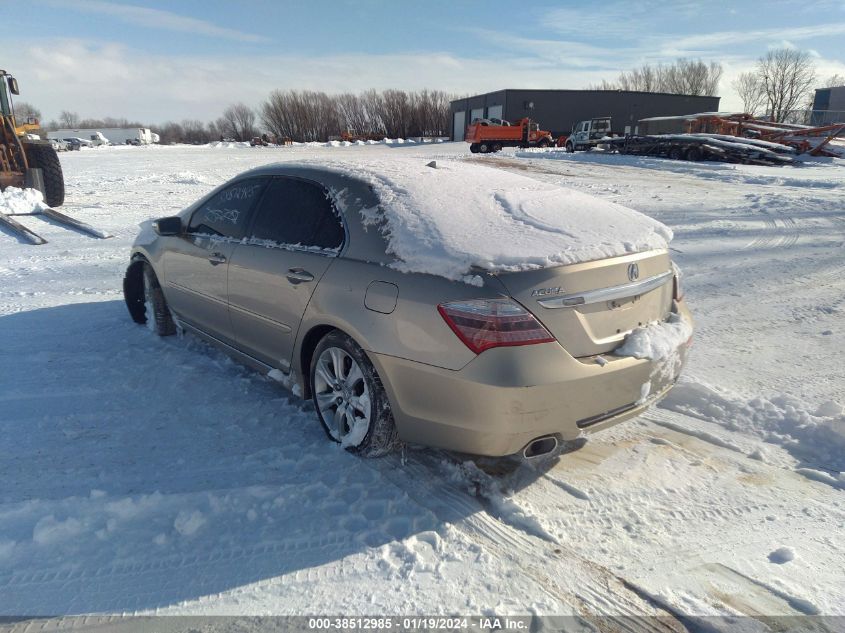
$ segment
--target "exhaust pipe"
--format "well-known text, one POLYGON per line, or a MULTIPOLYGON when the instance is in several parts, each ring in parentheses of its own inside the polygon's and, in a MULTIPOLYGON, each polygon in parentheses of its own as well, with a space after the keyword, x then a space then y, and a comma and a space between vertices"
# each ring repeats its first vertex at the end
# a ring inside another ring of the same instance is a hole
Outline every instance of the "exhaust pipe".
POLYGON ((527 459, 532 459, 548 455, 558 450, 559 442, 556 436, 551 435, 538 438, 530 441, 523 451, 523 457, 527 459))

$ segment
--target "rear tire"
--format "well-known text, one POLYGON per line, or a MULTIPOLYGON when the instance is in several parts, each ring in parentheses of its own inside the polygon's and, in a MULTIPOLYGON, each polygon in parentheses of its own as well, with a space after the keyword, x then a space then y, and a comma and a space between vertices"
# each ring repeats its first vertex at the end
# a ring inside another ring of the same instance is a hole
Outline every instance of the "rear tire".
POLYGON ((502 145, 497 143, 495 144, 494 144, 492 148, 492 152, 496 153, 501 151, 502 149, 502 145))
POLYGON ((490 151, 490 145, 486 143, 480 143, 479 146, 479 152, 482 153, 489 153, 490 151))
POLYGON ((479 151, 479 149, 478 144, 474 143, 470 145, 470 149, 471 153, 478 153, 479 151))
POLYGON ((25 148, 28 162, 30 167, 41 169, 43 174, 45 189, 44 195, 45 201, 50 207, 57 207, 63 204, 65 197, 65 187, 61 164, 57 153, 51 145, 27 144, 25 148))
POLYGON ((168 336, 176 333, 176 327, 165 299, 163 292, 151 265, 145 262, 143 266, 143 293, 145 322, 148 328, 160 336, 168 336))
POLYGON ((668 153, 668 158, 675 160, 682 160, 684 157, 684 153, 682 149, 678 147, 672 147, 668 153))
POLYGON ((400 442, 385 390, 375 369, 366 354, 351 337, 337 330, 333 330, 320 341, 314 351, 311 361, 310 382, 312 397, 321 424, 328 437, 351 452, 367 457, 379 457, 395 451, 400 442))

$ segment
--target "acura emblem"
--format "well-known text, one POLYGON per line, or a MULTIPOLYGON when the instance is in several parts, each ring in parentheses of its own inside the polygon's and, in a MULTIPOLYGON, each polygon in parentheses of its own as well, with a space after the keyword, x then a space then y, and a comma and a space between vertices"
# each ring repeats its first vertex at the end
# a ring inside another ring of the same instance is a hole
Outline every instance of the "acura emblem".
POLYGON ((639 269, 637 263, 631 263, 628 267, 627 271, 628 273, 628 277, 630 281, 636 281, 639 276, 639 269))

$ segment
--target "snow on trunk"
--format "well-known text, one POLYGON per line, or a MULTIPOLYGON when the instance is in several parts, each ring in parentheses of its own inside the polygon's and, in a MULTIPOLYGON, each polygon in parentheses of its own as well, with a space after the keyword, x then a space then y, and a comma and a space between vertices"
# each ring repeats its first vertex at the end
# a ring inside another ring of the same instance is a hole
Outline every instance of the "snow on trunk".
POLYGON ((472 268, 477 267, 496 272, 512 272, 596 260, 638 252, 666 248, 673 235, 668 227, 638 212, 606 200, 520 175, 460 161, 438 161, 435 168, 420 159, 397 158, 390 161, 346 162, 321 162, 349 176, 369 182, 380 198, 381 205, 376 213, 369 209, 362 214, 365 224, 381 223, 388 241, 388 251, 399 259, 393 266, 405 272, 428 273, 459 281, 466 281, 472 268))

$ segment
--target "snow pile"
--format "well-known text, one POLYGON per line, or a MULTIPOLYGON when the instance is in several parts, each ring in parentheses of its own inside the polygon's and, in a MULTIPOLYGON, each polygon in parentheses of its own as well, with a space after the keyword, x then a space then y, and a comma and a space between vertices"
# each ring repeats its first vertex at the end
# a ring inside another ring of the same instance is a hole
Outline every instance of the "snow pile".
POLYGON ((375 140, 369 139, 365 141, 361 140, 352 141, 342 140, 332 140, 325 142, 320 141, 300 142, 293 142, 292 146, 317 148, 326 147, 332 148, 357 146, 366 145, 381 145, 408 144, 413 144, 417 141, 402 138, 392 139, 386 137, 381 140, 375 140))
POLYGON ((181 510, 174 521, 174 530, 183 536, 192 536, 207 522, 202 512, 198 510, 188 511, 190 510, 181 510))
POLYGON ((189 184, 193 185, 206 184, 208 181, 202 175, 196 174, 190 171, 182 171, 170 176, 171 181, 175 184, 189 184))
MULTIPOLYGON (((702 383, 681 381, 661 403, 661 407, 687 414, 716 423, 731 430, 758 437, 768 442, 782 446, 796 457, 808 463, 836 472, 845 471, 845 416, 842 405, 829 400, 814 409, 791 396, 781 395, 769 399, 761 397, 745 400, 734 394, 714 388, 702 383)), ((840 478, 845 485, 845 478, 840 478)))
POLYGON ((41 192, 35 189, 22 189, 14 187, 8 187, 0 193, 0 213, 7 214, 11 214, 32 213, 41 211, 48 207, 43 201, 43 196, 41 192))
POLYGON ((630 356, 640 359, 648 359, 658 361, 663 361, 675 355, 678 349, 689 340, 693 332, 691 323, 683 318, 678 314, 673 313, 666 321, 652 324, 633 330, 625 339, 623 345, 615 350, 614 354, 618 356, 630 356))
POLYGON ((434 169, 421 159, 395 158, 389 161, 360 163, 334 162, 328 164, 338 171, 370 183, 382 202, 378 211, 364 210, 364 221, 368 224, 380 224, 388 240, 388 250, 400 260, 393 267, 406 272, 428 273, 454 280, 463 280, 473 267, 499 272, 511 272, 595 260, 637 252, 666 248, 673 235, 666 226, 640 213, 600 198, 514 174, 461 161, 439 161, 434 169))
POLYGON ((626 356, 654 361, 648 382, 641 384, 640 396, 636 404, 643 404, 648 400, 654 383, 668 385, 675 381, 679 375, 683 366, 684 355, 681 353, 684 346, 690 339, 693 333, 692 324, 678 313, 672 313, 666 321, 653 323, 636 329, 627 335, 622 345, 612 353, 617 356, 626 356))
POLYGON ((207 146, 212 148, 219 149, 226 149, 247 147, 251 147, 249 142, 216 141, 218 142, 212 142, 207 144, 207 146))
POLYGON ((269 378, 279 383, 292 392, 294 396, 301 398, 302 396, 302 391, 295 372, 287 374, 278 369, 272 369, 265 375, 269 378))

